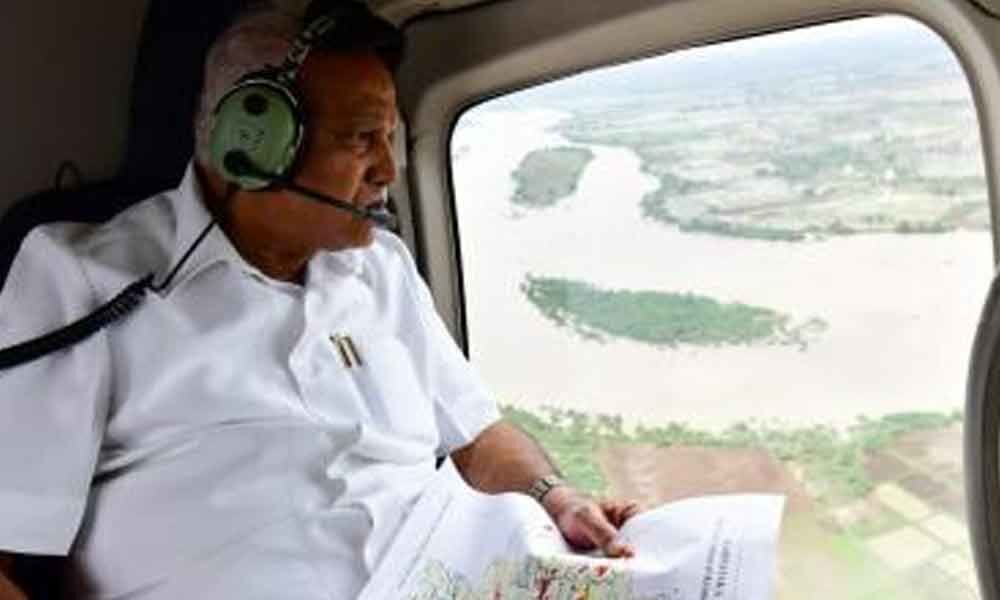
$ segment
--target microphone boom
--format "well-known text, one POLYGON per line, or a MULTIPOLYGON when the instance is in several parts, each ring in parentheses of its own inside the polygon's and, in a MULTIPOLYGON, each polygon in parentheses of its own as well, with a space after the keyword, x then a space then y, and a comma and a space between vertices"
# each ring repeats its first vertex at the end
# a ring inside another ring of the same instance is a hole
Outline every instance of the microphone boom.
POLYGON ((387 229, 394 229, 397 225, 397 217, 384 208, 374 209, 362 209, 350 203, 299 185, 290 180, 267 173, 256 167, 245 153, 238 151, 231 151, 224 156, 224 167, 237 177, 244 176, 253 177, 267 181, 276 187, 284 189, 315 201, 323 203, 348 212, 359 218, 370 220, 377 226, 387 229))

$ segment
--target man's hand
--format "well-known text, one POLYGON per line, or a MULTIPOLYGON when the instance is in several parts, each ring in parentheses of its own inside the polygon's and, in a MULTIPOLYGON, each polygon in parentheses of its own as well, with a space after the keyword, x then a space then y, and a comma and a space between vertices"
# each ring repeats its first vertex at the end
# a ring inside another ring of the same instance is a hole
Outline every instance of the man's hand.
POLYGON ((614 500, 606 500, 598 501, 567 486, 563 485, 554 488, 545 495, 542 503, 568 542, 575 547, 582 550, 600 549, 607 557, 622 558, 632 558, 635 553, 632 547, 619 541, 618 529, 630 518, 642 511, 639 503, 614 500))
MULTIPOLYGON (((465 479, 473 487, 490 495, 513 491, 526 493, 539 478, 553 474, 555 470, 551 461, 538 443, 519 428, 502 420, 484 430, 468 445, 452 454, 453 461, 465 479)), ((618 540, 618 528, 641 510, 637 503, 610 500, 598 502, 566 485, 559 485, 546 492, 541 502, 570 544, 582 550, 601 549, 608 557, 630 557, 634 555, 633 549, 618 540)))

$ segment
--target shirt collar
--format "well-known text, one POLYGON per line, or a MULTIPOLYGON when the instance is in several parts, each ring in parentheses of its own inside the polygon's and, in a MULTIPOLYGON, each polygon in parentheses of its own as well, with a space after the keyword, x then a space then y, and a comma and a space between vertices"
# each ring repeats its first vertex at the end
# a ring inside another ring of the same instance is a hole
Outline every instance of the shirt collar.
MULTIPOLYGON (((169 272, 175 268, 213 218, 204 204, 204 192, 196 172, 193 162, 189 162, 181 183, 170 195, 176 226, 169 272)), ((245 261, 232 244, 220 226, 216 224, 201 243, 196 247, 171 282, 167 290, 167 294, 208 267, 218 263, 229 263, 249 273, 260 273, 257 269, 245 261)))
POLYGON ((317 263, 321 263, 325 268, 331 268, 344 273, 355 275, 359 275, 364 272, 365 258, 365 253, 368 248, 351 248, 337 251, 323 251, 314 256, 310 266, 317 263))

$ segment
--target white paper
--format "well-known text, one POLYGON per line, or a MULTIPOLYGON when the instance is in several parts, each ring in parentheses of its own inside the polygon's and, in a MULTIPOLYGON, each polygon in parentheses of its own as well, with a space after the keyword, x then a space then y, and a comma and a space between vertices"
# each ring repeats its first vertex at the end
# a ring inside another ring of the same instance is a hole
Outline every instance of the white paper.
POLYGON ((694 498, 668 504, 633 517, 620 532, 636 551, 635 559, 611 559, 572 552, 545 511, 535 501, 522 494, 485 495, 468 487, 449 461, 417 503, 361 595, 361 600, 620 600, 769 600, 772 596, 777 539, 785 497, 770 495, 725 495, 694 498))

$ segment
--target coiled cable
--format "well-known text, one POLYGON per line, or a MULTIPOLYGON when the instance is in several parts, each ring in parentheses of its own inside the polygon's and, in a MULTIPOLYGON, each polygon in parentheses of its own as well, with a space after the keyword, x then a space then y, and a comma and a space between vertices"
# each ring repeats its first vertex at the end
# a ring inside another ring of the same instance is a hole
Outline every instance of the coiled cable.
MULTIPOLYGON (((155 276, 151 273, 130 284, 109 301, 91 313, 72 323, 52 332, 5 349, 0 349, 0 371, 28 363, 81 342, 110 325, 120 322, 141 306, 149 292, 160 293, 166 290, 178 272, 216 224, 214 217, 189 247, 181 259, 173 268, 163 282, 154 285, 155 276)), ((227 202, 236 190, 231 185, 227 193, 227 202)))

